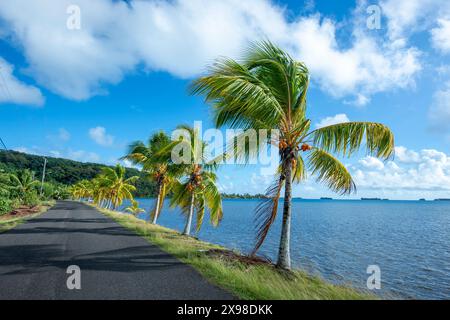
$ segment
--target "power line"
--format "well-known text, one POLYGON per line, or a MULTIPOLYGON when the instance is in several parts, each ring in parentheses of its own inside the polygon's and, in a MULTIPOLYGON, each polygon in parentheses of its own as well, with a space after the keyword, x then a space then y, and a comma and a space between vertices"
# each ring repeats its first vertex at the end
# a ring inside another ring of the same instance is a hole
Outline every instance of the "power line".
POLYGON ((5 150, 6 151, 8 151, 8 149, 5 144, 1 137, 0 138, 0 143, 3 147, 5 150))

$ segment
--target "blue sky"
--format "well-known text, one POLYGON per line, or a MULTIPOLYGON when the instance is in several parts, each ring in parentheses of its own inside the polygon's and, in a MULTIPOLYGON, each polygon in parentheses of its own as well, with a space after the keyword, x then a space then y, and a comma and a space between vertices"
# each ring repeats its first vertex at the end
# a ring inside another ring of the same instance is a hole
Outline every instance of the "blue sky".
MULTIPOLYGON (((396 157, 394 161, 383 162, 362 154, 343 160, 353 174, 359 190, 353 197, 372 196, 404 199, 450 197, 450 5, 445 0, 322 1, 238 0, 210 1, 202 0, 162 2, 158 1, 121 1, 99 0, 61 1, 20 0, 0 3, 0 135, 9 148, 25 152, 111 164, 124 154, 127 145, 132 141, 146 138, 159 128, 170 132, 177 124, 203 121, 203 128, 211 127, 209 108, 199 98, 188 96, 186 85, 220 54, 237 58, 250 39, 269 38, 287 50, 297 59, 305 62, 310 70, 313 83, 309 93, 309 115, 315 125, 350 120, 378 121, 389 125, 396 137, 396 157), (367 19, 374 16, 366 10, 374 4, 380 13, 380 28, 368 28, 367 19), (67 27, 68 19, 79 17, 70 5, 79 7, 80 29, 67 27)), ((221 187, 226 192, 262 192, 272 179, 271 175, 261 175, 259 166, 235 167, 226 166, 219 171, 221 187)), ((294 188, 294 195, 304 197, 336 196, 311 180, 294 188)))

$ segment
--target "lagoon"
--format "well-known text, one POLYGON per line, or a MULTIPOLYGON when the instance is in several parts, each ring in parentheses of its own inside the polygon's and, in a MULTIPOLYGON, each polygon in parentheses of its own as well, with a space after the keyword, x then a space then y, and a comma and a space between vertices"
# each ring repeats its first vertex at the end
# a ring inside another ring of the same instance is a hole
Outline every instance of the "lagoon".
MULTIPOLYGON (((450 299, 450 202, 441 201, 319 200, 296 199, 293 203, 293 208, 291 256, 293 265, 335 283, 347 283, 366 290, 367 272, 368 265, 378 265, 381 270, 381 289, 374 292, 385 297, 395 297, 409 299, 450 299)), ((229 199, 223 202, 224 218, 218 229, 210 226, 206 218, 202 229, 197 236, 202 240, 218 244, 247 253, 251 250, 254 242, 253 210, 260 200, 229 199)), ((259 254, 276 259, 281 223, 280 213, 259 254)), ((169 209, 166 203, 158 222, 163 226, 182 231, 185 220, 178 209, 169 209)), ((147 210, 153 205, 153 199, 138 199, 141 207, 147 210)), ((138 216, 143 219, 149 219, 145 213, 138 216)))

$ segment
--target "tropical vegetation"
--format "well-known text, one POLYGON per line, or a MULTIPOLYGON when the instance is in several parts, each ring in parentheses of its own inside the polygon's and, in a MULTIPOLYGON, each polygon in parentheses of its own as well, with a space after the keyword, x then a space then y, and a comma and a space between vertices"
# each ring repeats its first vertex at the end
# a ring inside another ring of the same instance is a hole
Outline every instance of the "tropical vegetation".
MULTIPOLYGON (((179 206, 186 215, 186 222, 183 234, 190 235, 194 211, 196 212, 196 231, 198 232, 202 225, 206 208, 209 211, 210 221, 213 226, 217 226, 221 221, 223 216, 221 195, 217 186, 217 177, 214 171, 217 166, 209 164, 204 151, 207 147, 207 143, 203 141, 199 134, 198 130, 186 125, 179 125, 176 130, 184 131, 185 136, 174 142, 171 148, 179 147, 183 152, 183 157, 187 157, 189 161, 179 164, 183 169, 184 177, 175 183, 173 189, 173 195, 171 201, 171 207, 179 206), (200 152, 196 152, 196 147, 200 148, 200 152)), ((170 161, 173 161, 172 152, 170 152, 170 161)))
POLYGON ((34 172, 26 169, 12 173, 8 173, 4 171, 0 171, 0 216, 8 213, 22 206, 31 207, 35 207, 48 200, 68 198, 70 196, 66 186, 56 184, 47 182, 42 184, 39 180, 36 179, 34 172))
MULTIPOLYGON (((196 233, 201 229, 206 211, 210 217, 210 222, 213 226, 217 226, 223 218, 222 199, 217 184, 217 177, 214 172, 216 166, 208 163, 203 152, 196 152, 196 142, 200 143, 201 151, 208 146, 202 141, 197 130, 186 125, 180 125, 176 129, 184 132, 184 137, 173 141, 163 132, 157 132, 150 137, 147 144, 138 141, 131 144, 127 153, 122 159, 132 161, 135 165, 139 165, 146 178, 152 180, 156 185, 158 190, 154 206, 150 213, 150 221, 155 225, 162 209, 166 195, 170 192, 171 198, 170 203, 171 207, 180 207, 182 212, 187 217, 183 235, 191 235, 192 221, 196 215, 196 233), (176 148, 182 150, 183 155, 188 157, 189 161, 183 162, 174 161, 172 155, 176 148)), ((120 193, 119 201, 114 200, 118 192, 111 190, 116 186, 117 174, 120 170, 124 174, 124 168, 119 165, 114 169, 105 168, 102 174, 91 180, 82 180, 71 188, 72 195, 76 199, 85 199, 93 202, 106 209, 117 209, 125 198, 133 203, 125 211, 136 215, 142 212, 133 196, 133 192, 136 188, 132 185, 138 180, 137 176, 122 181, 130 186, 123 189, 124 193, 120 193), (114 178, 109 178, 113 172, 117 172, 114 178)))
POLYGON ((125 212, 126 211, 136 216, 141 213, 145 212, 145 210, 139 207, 139 202, 133 199, 132 201, 131 199, 132 205, 126 208, 125 207, 125 212))
POLYGON ((171 189, 177 178, 181 173, 178 166, 171 164, 169 161, 161 160, 161 155, 164 154, 172 142, 168 136, 163 132, 157 132, 150 137, 147 144, 141 141, 136 141, 130 145, 128 153, 122 158, 132 162, 133 164, 141 166, 142 172, 146 174, 150 181, 151 179, 156 187, 156 199, 154 207, 150 213, 152 223, 156 224, 165 200, 167 194, 171 189))
MULTIPOLYGON (((246 148, 238 148, 235 142, 239 140, 240 136, 235 137, 231 144, 226 146, 225 158, 232 156, 247 161, 256 156, 266 144, 278 149, 279 165, 273 183, 267 190, 255 212, 256 218, 256 241, 252 254, 255 255, 263 243, 277 216, 279 204, 282 200, 282 225, 279 245, 277 266, 283 269, 291 269, 290 244, 292 185, 303 182, 309 174, 339 194, 347 194, 357 191, 352 176, 339 158, 348 157, 364 147, 368 155, 386 159, 392 156, 394 151, 394 136, 387 126, 374 122, 346 122, 313 129, 307 111, 307 95, 310 82, 310 76, 307 67, 269 41, 253 43, 239 62, 228 58, 220 58, 211 66, 206 74, 193 81, 190 91, 195 95, 203 95, 213 111, 216 128, 230 128, 243 130, 245 136, 247 130, 264 130, 270 134, 265 137, 259 135, 256 145, 246 144, 246 148)), ((153 182, 157 189, 155 205, 151 213, 151 222, 156 223, 167 194, 171 195, 170 206, 179 206, 187 218, 183 234, 190 235, 193 218, 196 214, 196 231, 200 230, 206 210, 210 215, 210 222, 216 227, 223 217, 222 198, 217 186, 217 159, 206 159, 203 151, 207 146, 195 129, 182 124, 176 128, 185 134, 172 142, 164 132, 157 132, 150 137, 147 144, 139 141, 132 144, 125 158, 140 166, 145 177, 153 182), (182 150, 181 157, 190 161, 174 161, 174 150, 182 150), (196 143, 200 146, 201 152, 197 152, 196 143)), ((96 196, 86 190, 85 181, 72 191, 79 198, 91 198, 105 208, 117 208, 119 202, 111 200, 108 190, 97 177, 89 183, 95 183, 96 196), (109 199, 105 206, 104 199, 109 199)), ((139 211, 135 202, 127 209, 131 212, 139 211)), ((131 193, 121 197, 135 201, 131 193)))
MULTIPOLYGON (((57 186, 71 186, 83 180, 91 180, 102 173, 103 168, 108 167, 103 164, 87 163, 66 159, 50 157, 46 157, 47 161, 45 181, 57 186)), ((42 177, 44 159, 42 156, 23 153, 11 150, 0 150, 0 172, 17 174, 26 169, 35 173, 35 177, 42 177)), ((156 187, 152 180, 145 178, 146 173, 133 168, 126 168, 126 177, 139 176, 140 178, 136 183, 136 190, 133 195, 136 197, 154 197, 156 194, 156 187)))
POLYGON ((136 191, 135 183, 139 178, 138 176, 126 177, 126 171, 124 167, 118 164, 113 168, 107 167, 103 169, 101 174, 91 180, 83 180, 69 188, 73 198, 80 200, 84 199, 90 202, 92 202, 103 208, 112 209, 116 210, 120 206, 121 206, 124 200, 134 201, 133 192, 136 191))
POLYGON ((281 268, 290 269, 290 240, 292 184, 301 182, 306 179, 308 171, 332 190, 341 194, 350 193, 356 190, 355 184, 349 172, 337 156, 350 156, 365 143, 367 154, 386 159, 394 153, 394 137, 389 128, 382 124, 370 122, 355 122, 341 123, 312 130, 311 122, 307 114, 307 94, 310 81, 309 71, 303 63, 297 61, 271 42, 265 41, 252 44, 240 62, 227 58, 221 58, 212 65, 207 74, 194 81, 191 88, 193 94, 204 95, 206 102, 212 106, 215 124, 218 128, 225 127, 247 130, 251 129, 272 131, 277 130, 278 136, 275 142, 272 135, 260 140, 256 145, 238 149, 232 145, 235 156, 247 159, 257 154, 263 144, 275 145, 279 151, 279 167, 273 184, 268 188, 265 201, 256 209, 257 237, 254 254, 263 243, 277 215, 280 198, 284 192, 282 226, 277 265, 281 268))
MULTIPOLYGON (((269 133, 266 137, 258 135, 256 145, 246 144, 244 148, 238 148, 236 143, 242 136, 237 136, 226 148, 223 158, 234 157, 241 160, 249 161, 268 146, 278 149, 279 164, 273 182, 264 195, 258 195, 261 204, 255 209, 256 222, 256 239, 252 255, 256 254, 264 242, 278 214, 278 207, 282 204, 281 230, 276 267, 285 270, 291 270, 290 250, 293 185, 303 182, 310 175, 337 193, 348 194, 356 191, 356 186, 350 173, 341 161, 362 149, 369 155, 384 159, 390 158, 394 151, 394 135, 388 127, 380 123, 363 121, 340 123, 318 128, 313 127, 309 118, 307 101, 310 75, 306 66, 269 41, 263 41, 251 45, 240 61, 220 57, 208 70, 206 74, 193 81, 190 89, 192 94, 203 96, 212 109, 214 123, 217 128, 230 128, 243 130, 245 136, 247 130, 263 130, 269 133)), ((49 159, 49 169, 60 182, 71 182, 70 193, 73 199, 88 201, 98 206, 107 214, 129 226, 200 269, 206 274, 211 267, 221 276, 216 281, 225 283, 238 279, 242 285, 242 296, 250 298, 265 297, 277 298, 269 292, 277 284, 262 289, 261 283, 273 276, 264 269, 251 271, 251 277, 247 272, 249 268, 238 263, 233 266, 233 276, 223 273, 224 267, 200 254, 198 248, 217 249, 209 244, 192 244, 191 231, 194 217, 196 221, 195 231, 200 231, 206 213, 212 225, 217 227, 223 218, 222 200, 224 196, 219 192, 216 171, 220 164, 214 159, 207 159, 204 151, 207 147, 198 130, 186 125, 181 125, 175 128, 184 133, 178 139, 171 139, 162 131, 152 134, 147 142, 137 141, 131 144, 122 160, 129 161, 141 170, 120 166, 110 167, 79 163, 69 177, 62 175, 54 163, 60 163, 61 159, 49 159), (176 239, 172 233, 157 225, 166 197, 170 197, 170 207, 179 207, 186 219, 184 230, 176 238, 182 245, 170 243, 168 239, 176 239), (144 211, 135 198, 142 196, 141 188, 147 188, 145 195, 155 197, 154 205, 149 214, 151 224, 136 220, 136 216, 144 211), (118 215, 110 210, 118 210, 125 201, 132 203, 125 210, 132 215, 118 215), (259 285, 246 282, 247 277, 259 285), (255 294, 260 288, 265 294, 255 294)), ((54 195, 65 192, 49 185, 43 185, 41 194, 37 192, 37 184, 32 171, 14 168, 14 173, 0 173, 0 208, 3 198, 13 198, 21 202, 30 202, 49 193, 54 195)), ((296 279, 292 282, 315 284, 319 287, 299 287, 294 284, 284 283, 286 290, 292 290, 292 297, 297 298, 295 290, 311 290, 317 293, 317 298, 323 298, 326 291, 329 297, 362 297, 350 290, 336 290, 296 271, 290 274, 296 279)), ((11 161, 1 161, 8 154, 0 153, 0 168, 11 168, 11 161)), ((74 163, 61 163, 65 168, 74 163)), ((232 198, 240 195, 228 195, 232 198)))

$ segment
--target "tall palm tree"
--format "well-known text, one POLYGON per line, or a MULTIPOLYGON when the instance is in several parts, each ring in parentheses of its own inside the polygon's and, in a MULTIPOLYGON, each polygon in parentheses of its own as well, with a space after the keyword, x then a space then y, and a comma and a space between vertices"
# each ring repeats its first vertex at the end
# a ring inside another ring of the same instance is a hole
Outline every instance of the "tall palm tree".
POLYGON ((169 148, 170 149, 176 146, 181 146, 184 152, 190 153, 190 161, 181 165, 183 167, 184 177, 181 181, 176 183, 173 188, 173 195, 171 199, 171 207, 179 206, 187 217, 183 234, 190 235, 192 222, 195 210, 197 215, 196 231, 198 232, 202 225, 206 207, 209 211, 211 225, 217 226, 220 222, 223 216, 221 196, 216 184, 217 178, 214 172, 215 166, 207 163, 204 152, 196 152, 198 147, 203 151, 207 146, 205 142, 201 141, 198 130, 185 125, 181 125, 176 128, 185 132, 189 139, 181 139, 173 143, 169 148), (196 146, 197 142, 201 146, 196 146))
POLYGON ((133 176, 129 178, 125 178, 126 170, 122 165, 117 164, 114 168, 107 167, 103 169, 102 174, 105 180, 104 181, 109 187, 109 198, 111 201, 114 210, 123 203, 123 200, 126 199, 133 200, 134 198, 132 193, 136 190, 134 183, 138 180, 139 176, 133 176))
POLYGON ((394 152, 394 137, 389 128, 382 124, 369 122, 351 122, 337 124, 310 131, 311 122, 307 117, 307 92, 310 79, 308 69, 303 63, 296 61, 288 54, 269 41, 251 44, 241 62, 226 58, 219 59, 211 67, 206 75, 194 81, 191 89, 193 94, 205 94, 205 100, 213 106, 215 123, 217 127, 227 126, 232 128, 277 130, 279 134, 275 142, 270 138, 259 140, 256 148, 244 148, 241 152, 247 156, 254 155, 263 144, 271 144, 278 147, 280 160, 279 168, 275 182, 267 191, 267 199, 256 210, 257 239, 253 253, 257 251, 264 241, 277 214, 279 200, 284 186, 284 197, 282 226, 277 265, 281 268, 290 269, 290 241, 292 182, 298 183, 306 179, 308 170, 332 190, 343 194, 354 192, 356 188, 353 180, 346 168, 332 153, 341 156, 349 156, 355 152, 365 143, 368 154, 387 159, 394 152))
POLYGON ((147 173, 149 178, 155 182, 157 191, 157 196, 154 207, 150 213, 150 217, 153 224, 156 224, 164 203, 165 198, 176 178, 180 173, 179 167, 172 165, 167 161, 162 161, 161 158, 162 154, 168 147, 171 143, 170 139, 163 131, 152 134, 146 145, 144 142, 140 141, 135 142, 129 146, 128 154, 123 158, 131 161, 135 164, 142 166, 142 170, 147 173))

